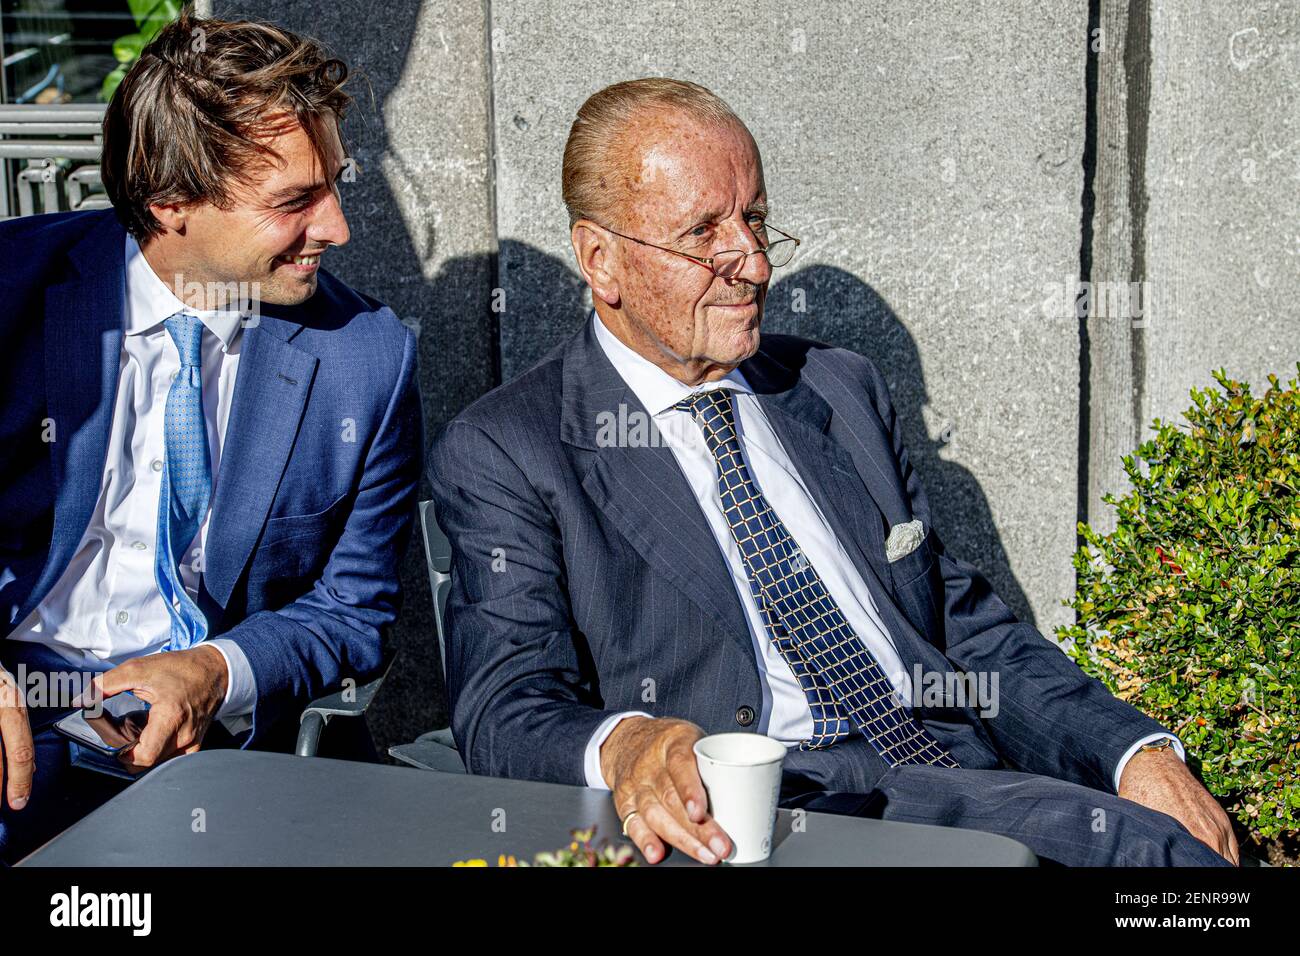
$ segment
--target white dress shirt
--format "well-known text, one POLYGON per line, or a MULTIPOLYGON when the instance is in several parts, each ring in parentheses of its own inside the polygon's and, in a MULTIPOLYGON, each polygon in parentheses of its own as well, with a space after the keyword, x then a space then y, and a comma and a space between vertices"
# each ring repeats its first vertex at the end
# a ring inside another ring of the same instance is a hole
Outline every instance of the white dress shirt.
MULTIPOLYGON (((791 747, 813 735, 813 718, 806 697, 791 668, 769 637, 761 612, 752 595, 747 572, 725 516, 718 493, 716 462, 691 414, 672 407, 694 393, 712 387, 732 390, 737 434, 753 481, 812 565, 851 626, 893 684, 898 704, 911 710, 912 682, 869 591, 775 433, 758 399, 738 368, 719 380, 693 388, 678 381, 618 339, 596 314, 593 319, 596 340, 627 385, 651 415, 664 443, 671 449, 706 519, 728 567, 746 617, 763 690, 758 731, 791 747)), ((588 787, 608 789, 600 768, 599 747, 623 718, 644 712, 631 711, 613 714, 601 724, 588 742, 583 766, 588 787)), ((1166 735, 1156 734, 1138 741, 1121 760, 1115 772, 1116 790, 1124 765, 1142 744, 1166 735)))
MULTIPOLYGON (((41 603, 8 639, 43 644, 81 671, 102 671, 139 656, 157 652, 170 641, 171 616, 156 584, 154 568, 163 461, 165 456, 164 419, 167 394, 181 364, 177 348, 162 322, 181 311, 197 316, 204 326, 201 349, 202 392, 213 478, 213 499, 238 368, 242 325, 239 313, 203 312, 186 307, 154 272, 133 237, 125 245, 126 281, 123 337, 113 415, 100 491, 95 510, 69 565, 41 603)), ((218 638, 206 642, 220 650, 228 667, 227 694, 217 716, 233 734, 249 728, 257 688, 247 657, 235 642, 218 638)), ((204 553, 212 506, 178 565, 185 589, 196 601, 201 578, 195 558, 204 553)))

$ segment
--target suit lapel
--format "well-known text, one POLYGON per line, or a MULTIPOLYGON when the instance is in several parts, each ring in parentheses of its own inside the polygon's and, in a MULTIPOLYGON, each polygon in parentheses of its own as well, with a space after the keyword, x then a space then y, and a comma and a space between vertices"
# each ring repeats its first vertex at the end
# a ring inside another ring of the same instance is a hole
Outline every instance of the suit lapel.
POLYGON ((626 414, 649 414, 611 364, 596 340, 591 320, 570 344, 564 360, 562 438, 567 443, 593 452, 593 461, 582 482, 594 502, 651 567, 669 580, 703 611, 711 616, 748 653, 753 653, 747 622, 730 575, 705 518, 669 446, 653 443, 640 447, 599 446, 595 438, 602 413, 618 416, 621 404, 626 414))
POLYGON ((263 315, 256 324, 244 330, 240 361, 218 476, 208 535, 204 585, 209 594, 224 608, 263 528, 297 436, 318 360, 288 342, 301 327, 300 323, 263 315))
MULTIPOLYGON (((620 403, 630 411, 646 412, 600 348, 590 322, 571 343, 564 359, 562 440, 594 452, 594 462, 582 481, 589 495, 645 560, 723 626, 725 632, 752 654, 748 625, 727 565, 672 451, 665 445, 645 447, 599 447, 594 437, 601 412, 618 415, 620 403)), ((922 638, 895 603, 885 552, 884 512, 846 450, 826 433, 834 412, 803 375, 761 351, 740 367, 798 472, 868 588, 905 661, 923 659, 922 638)))
POLYGON ((55 508, 50 548, 45 565, 14 622, 21 621, 52 586, 68 564, 93 515, 102 480, 116 394, 124 324, 125 278, 125 233, 111 213, 104 214, 103 221, 68 251, 70 268, 46 289, 44 331, 46 403, 55 434, 50 449, 55 508))
POLYGON ((882 584, 888 577, 882 516, 857 473, 847 452, 832 439, 806 422, 789 414, 770 396, 760 396, 760 403, 805 485, 868 583, 882 584))
MULTIPOLYGON (((125 232, 110 212, 68 253, 69 266, 46 290, 44 324, 46 402, 55 430, 50 452, 55 507, 50 549, 44 567, 13 622, 22 621, 50 589, 67 566, 92 517, 101 486, 118 382, 124 323, 125 291, 125 232)), ((262 529, 297 434, 318 360, 288 343, 302 327, 300 322, 265 314, 243 332, 242 353, 213 504, 203 588, 224 607, 262 529)))
POLYGON ((895 602, 885 550, 885 511, 857 469, 851 455, 826 432, 834 413, 827 401, 806 381, 806 376, 783 366, 762 350, 740 368, 759 399, 770 423, 803 481, 863 580, 905 660, 919 660, 922 652, 917 647, 910 656, 904 651, 908 643, 925 643, 895 602))

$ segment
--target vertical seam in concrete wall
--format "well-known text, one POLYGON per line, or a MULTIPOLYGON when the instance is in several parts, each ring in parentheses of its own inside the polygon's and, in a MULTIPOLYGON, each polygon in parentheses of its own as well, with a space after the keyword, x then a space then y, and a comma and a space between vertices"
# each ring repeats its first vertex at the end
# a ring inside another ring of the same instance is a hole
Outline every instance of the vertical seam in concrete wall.
MULTIPOLYGON (((1079 342, 1079 418, 1077 448, 1076 520, 1087 524, 1089 499, 1089 470, 1091 435, 1091 345, 1088 326, 1088 310, 1083 306, 1083 289, 1090 288, 1092 268, 1092 247, 1096 209, 1095 181, 1097 166, 1097 145, 1099 56, 1094 39, 1100 27, 1100 0, 1089 0, 1087 22, 1085 80, 1085 135, 1082 161, 1083 181, 1082 185, 1079 263, 1080 296, 1075 303, 1079 342)), ((1081 547, 1084 542, 1082 534, 1077 534, 1077 545, 1081 547)))
POLYGON ((487 320, 490 345, 492 387, 502 384, 502 353, 499 314, 495 309, 498 299, 497 291, 503 288, 500 255, 500 238, 497 207, 497 146, 495 132, 495 96, 493 44, 493 24, 491 0, 483 0, 482 7, 484 22, 485 53, 484 57, 486 92, 487 195, 488 217, 491 234, 489 273, 492 284, 488 299, 487 320))
MULTIPOLYGON (((1145 271, 1145 221, 1148 205, 1146 174, 1150 97, 1150 10, 1148 0, 1130 0, 1127 16, 1124 56, 1126 88, 1126 143, 1129 175, 1128 202, 1130 225, 1130 289, 1141 289, 1145 271)), ((1141 444, 1144 427, 1145 381, 1145 350, 1144 327, 1134 327, 1130 317, 1130 357, 1132 372, 1132 392, 1133 446, 1141 444)), ((1143 302, 1144 316, 1150 304, 1143 302)))

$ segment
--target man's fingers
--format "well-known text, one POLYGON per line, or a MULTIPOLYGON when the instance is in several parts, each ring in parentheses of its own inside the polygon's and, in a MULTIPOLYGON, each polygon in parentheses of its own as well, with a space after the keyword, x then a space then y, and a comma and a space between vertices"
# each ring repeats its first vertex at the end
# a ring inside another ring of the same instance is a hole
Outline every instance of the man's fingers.
MULTIPOLYGON (((140 666, 136 660, 130 660, 109 670, 96 675, 92 680, 90 686, 91 690, 87 695, 96 694, 101 701, 124 692, 142 690, 147 669, 140 666)), ((146 695, 140 699, 147 699, 146 695)))
POLYGON ((702 862, 713 863, 719 859, 689 831, 690 822, 685 819, 685 808, 677 798, 670 779, 665 775, 657 782, 665 797, 657 796, 654 789, 644 786, 629 800, 615 801, 626 808, 620 812, 620 818, 626 822, 626 832, 649 863, 657 863, 666 856, 665 842, 702 862), (675 806, 671 810, 663 804, 662 799, 670 799, 675 806))
POLYGON ((1240 866, 1239 850, 1239 846, 1230 824, 1225 824, 1224 835, 1226 839, 1224 841, 1224 850, 1220 852, 1231 862, 1235 865, 1240 866))
POLYGON ((654 832, 645 822, 641 813, 637 811, 629 820, 627 816, 635 812, 630 810, 621 816, 626 822, 626 834, 638 848, 646 860, 653 865, 663 859, 665 852, 663 845, 654 832))
POLYGON ((1233 830, 1225 814, 1206 814, 1195 817, 1193 826, 1184 825, 1194 837, 1234 865, 1239 865, 1239 852, 1233 830))
POLYGON ((730 841, 707 813, 707 795, 700 779, 691 745, 703 732, 697 727, 682 720, 650 721, 632 726, 631 737, 618 738, 618 730, 605 742, 618 741, 618 753, 609 759, 609 765, 616 769, 614 804, 625 823, 626 832, 650 863, 658 863, 666 854, 665 842, 703 863, 717 863, 731 852, 730 841), (626 762, 618 759, 633 740, 635 758, 626 762))
POLYGON ((693 752, 687 750, 684 754, 678 750, 668 759, 667 768, 677 793, 681 800, 688 818, 692 823, 700 824, 708 819, 707 806, 707 794, 698 773, 698 767, 693 752))
POLYGON ((30 797, 35 768, 35 753, 29 726, 24 712, 7 709, 0 734, 3 741, 3 753, 5 772, 5 797, 9 807, 16 812, 24 807, 30 797))
POLYGON ((170 707, 159 705, 150 710, 148 719, 138 741, 130 751, 130 763, 146 769, 158 763, 163 754, 170 750, 182 723, 181 716, 177 711, 170 707))
POLYGON ((105 745, 116 748, 121 748, 136 741, 123 734, 112 718, 103 715, 98 717, 83 717, 86 723, 105 745))
MULTIPOLYGON (((731 854, 732 846, 730 839, 717 822, 705 812, 703 821, 699 822, 691 820, 679 792, 674 789, 663 796, 661 802, 699 845, 706 846, 717 860, 724 860, 731 854)), ((707 863, 714 860, 702 860, 707 863)))
POLYGON ((1222 835, 1221 839, 1224 849, 1220 851, 1225 857, 1236 866, 1240 866, 1240 858, 1239 847, 1231 820, 1222 807, 1216 804, 1218 826, 1222 835))
POLYGON ((1227 814, 1217 802, 1202 806, 1202 811, 1195 819, 1197 827, 1193 834, 1198 839, 1234 865, 1239 865, 1239 852, 1232 826, 1227 814))
POLYGON ((16 811, 24 808, 30 796, 35 767, 35 751, 27 714, 18 687, 10 680, 0 681, 0 761, 3 765, 4 791, 5 798, 10 808, 16 811))
POLYGON ((1234 851, 1223 833, 1216 828, 1205 835, 1197 837, 1208 846, 1226 860, 1236 865, 1237 862, 1234 851))
POLYGON ((642 816, 656 834, 677 849, 706 864, 716 863, 722 858, 696 836, 694 826, 686 819, 684 807, 673 793, 667 804, 656 798, 651 798, 638 806, 642 816))
POLYGON ((699 841, 707 845, 718 859, 725 859, 732 853, 732 844, 729 837, 708 813, 707 794, 698 772, 698 768, 693 751, 687 751, 683 754, 677 752, 668 760, 668 770, 675 788, 674 798, 665 801, 670 807, 679 806, 686 821, 693 826, 694 834, 699 841))

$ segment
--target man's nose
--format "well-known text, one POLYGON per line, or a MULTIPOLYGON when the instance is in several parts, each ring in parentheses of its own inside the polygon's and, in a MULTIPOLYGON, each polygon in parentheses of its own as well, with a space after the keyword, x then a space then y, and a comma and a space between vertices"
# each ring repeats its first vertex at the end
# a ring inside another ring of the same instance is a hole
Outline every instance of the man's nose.
POLYGON ((316 213, 307 230, 307 237, 310 241, 339 246, 346 244, 350 238, 350 231, 342 209, 337 187, 333 187, 324 201, 317 206, 316 213))
POLYGON ((772 269, 763 251, 764 245, 747 225, 737 231, 735 243, 732 247, 748 253, 740 271, 731 277, 734 280, 743 280, 760 286, 770 280, 772 269))
POLYGON ((757 285, 766 284, 770 279, 772 272, 772 268, 761 246, 755 244, 756 248, 747 250, 748 254, 740 271, 730 278, 734 280, 742 280, 757 285))

